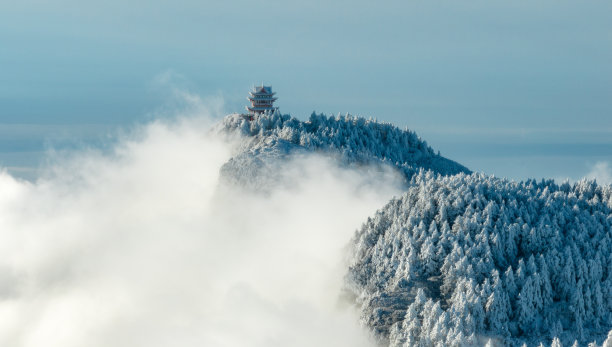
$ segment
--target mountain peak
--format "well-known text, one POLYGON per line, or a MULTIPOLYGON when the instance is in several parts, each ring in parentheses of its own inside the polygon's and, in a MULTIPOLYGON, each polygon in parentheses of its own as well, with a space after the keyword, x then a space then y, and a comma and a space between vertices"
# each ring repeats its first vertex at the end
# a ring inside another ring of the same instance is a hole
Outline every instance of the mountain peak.
POLYGON ((301 121, 293 117, 276 112, 251 115, 232 114, 225 117, 216 130, 227 135, 238 134, 241 138, 236 155, 221 169, 225 177, 243 182, 246 177, 242 177, 245 172, 244 165, 249 166, 249 175, 271 174, 268 161, 281 158, 294 153, 315 152, 339 157, 341 163, 348 165, 379 164, 388 165, 396 168, 403 174, 407 181, 421 170, 429 170, 436 174, 449 175, 460 173, 470 173, 469 169, 436 153, 427 143, 410 130, 402 130, 391 124, 349 115, 329 116, 313 113, 307 121, 301 121), (257 161, 256 169, 252 164, 257 161))

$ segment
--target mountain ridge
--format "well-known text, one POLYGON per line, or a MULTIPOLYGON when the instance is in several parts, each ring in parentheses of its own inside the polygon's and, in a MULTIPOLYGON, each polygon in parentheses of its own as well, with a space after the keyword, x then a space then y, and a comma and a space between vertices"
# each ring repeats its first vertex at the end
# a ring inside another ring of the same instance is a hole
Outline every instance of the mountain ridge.
MULTIPOLYGON (((313 113, 306 122, 276 112, 259 115, 228 114, 213 131, 236 139, 233 157, 221 167, 221 177, 241 186, 264 191, 281 183, 282 163, 293 157, 315 153, 330 157, 343 167, 378 166, 390 167, 401 173, 405 180, 404 193, 392 199, 364 223, 350 242, 350 262, 345 280, 345 292, 360 306, 362 322, 386 344, 393 346, 510 346, 533 345, 553 340, 553 346, 560 347, 562 343, 598 341, 602 344, 612 324, 612 186, 601 186, 592 181, 558 184, 551 180, 517 182, 470 171, 465 167, 437 153, 412 131, 400 129, 391 124, 347 115, 332 117, 313 113)), ((604 344, 612 344, 612 336, 604 344)))
POLYGON ((402 130, 391 124, 348 115, 332 117, 313 113, 307 121, 301 121, 290 116, 276 112, 257 115, 230 114, 220 122, 215 131, 222 134, 240 136, 234 157, 222 167, 222 177, 243 185, 260 187, 266 182, 272 184, 275 177, 275 162, 293 154, 315 152, 334 157, 344 165, 352 166, 375 164, 391 166, 400 171, 407 180, 422 169, 431 170, 442 175, 450 175, 462 172, 467 173, 472 172, 462 165, 438 154, 412 131, 402 130))

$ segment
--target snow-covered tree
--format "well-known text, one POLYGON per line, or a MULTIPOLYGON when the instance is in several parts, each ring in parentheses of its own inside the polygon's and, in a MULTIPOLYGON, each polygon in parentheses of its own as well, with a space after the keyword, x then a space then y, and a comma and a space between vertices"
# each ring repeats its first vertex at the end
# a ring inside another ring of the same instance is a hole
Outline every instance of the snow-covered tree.
MULTIPOLYGON (((584 344, 595 339, 603 341, 602 331, 612 329, 612 203, 612 189, 582 181, 575 184, 556 185, 552 180, 515 182, 478 174, 447 176, 437 176, 423 171, 413 177, 405 194, 391 201, 357 232, 353 243, 354 249, 348 278, 358 297, 385 295, 407 301, 405 307, 410 306, 411 293, 421 288, 428 299, 441 304, 433 317, 428 317, 431 309, 418 312, 420 332, 414 343, 436 344, 445 335, 447 345, 465 343, 470 336, 498 336, 503 343, 515 345, 544 336, 571 344, 575 338, 584 344), (402 266, 420 269, 409 273, 393 270, 402 266), (387 247, 393 239, 411 240, 387 247), (440 325, 440 317, 446 317, 445 326, 440 325), (389 258, 401 264, 395 268, 389 258)), ((364 305, 363 315, 370 316, 372 307, 364 305)), ((404 321, 401 326, 410 326, 404 321)))

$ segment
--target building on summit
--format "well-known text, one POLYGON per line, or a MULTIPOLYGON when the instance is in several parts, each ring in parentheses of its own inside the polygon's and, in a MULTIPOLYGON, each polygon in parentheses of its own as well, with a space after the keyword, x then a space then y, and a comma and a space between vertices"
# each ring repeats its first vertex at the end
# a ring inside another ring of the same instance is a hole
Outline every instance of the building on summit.
POLYGON ((274 101, 278 99, 274 97, 275 93, 271 91, 273 90, 271 86, 264 86, 263 84, 260 86, 255 86, 251 92, 249 92, 249 96, 247 99, 251 102, 251 106, 246 107, 247 111, 252 115, 259 114, 276 111, 278 108, 273 106, 274 101))

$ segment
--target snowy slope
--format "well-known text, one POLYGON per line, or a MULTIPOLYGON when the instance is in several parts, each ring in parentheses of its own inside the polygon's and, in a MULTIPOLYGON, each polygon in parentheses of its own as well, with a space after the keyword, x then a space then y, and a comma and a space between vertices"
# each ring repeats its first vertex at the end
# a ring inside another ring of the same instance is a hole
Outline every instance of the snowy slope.
POLYGON ((476 174, 436 177, 430 173, 420 173, 414 177, 412 185, 404 195, 391 201, 364 224, 353 239, 353 258, 347 278, 348 288, 362 305, 363 320, 393 346, 406 345, 484 345, 489 338, 494 345, 520 345, 524 342, 534 346, 541 340, 548 346, 555 335, 568 346, 576 339, 583 345, 596 339, 600 345, 612 326, 612 188, 586 181, 559 185, 551 181, 529 181, 520 183, 476 174))
POLYGON ((278 163, 289 155, 300 155, 301 153, 316 152, 335 157, 341 163, 347 165, 378 164, 391 165, 400 170, 408 179, 421 169, 431 170, 444 175, 470 172, 467 168, 436 153, 413 132, 400 129, 390 124, 349 116, 328 117, 314 114, 306 122, 278 113, 260 115, 251 120, 240 114, 227 115, 215 130, 220 133, 240 136, 235 155, 222 169, 223 177, 230 180, 257 187, 264 186, 266 182, 273 182, 278 179, 277 168, 278 163))
POLYGON ((252 119, 236 114, 225 117, 215 130, 220 134, 237 139, 233 157, 222 168, 222 178, 258 190, 284 183, 283 164, 292 158, 310 153, 319 153, 332 158, 345 167, 365 165, 393 167, 405 176, 407 192, 401 197, 392 200, 364 224, 352 241, 350 266, 346 280, 347 293, 361 305, 363 322, 392 346, 426 346, 515 345, 543 343, 549 345, 556 336, 555 347, 562 342, 568 346, 577 340, 584 344, 594 341, 601 345, 612 325, 612 188, 585 181, 572 185, 530 181, 520 183, 471 173, 467 168, 436 153, 414 133, 389 124, 347 116, 329 117, 313 114, 307 122, 277 113, 256 116, 252 119))

